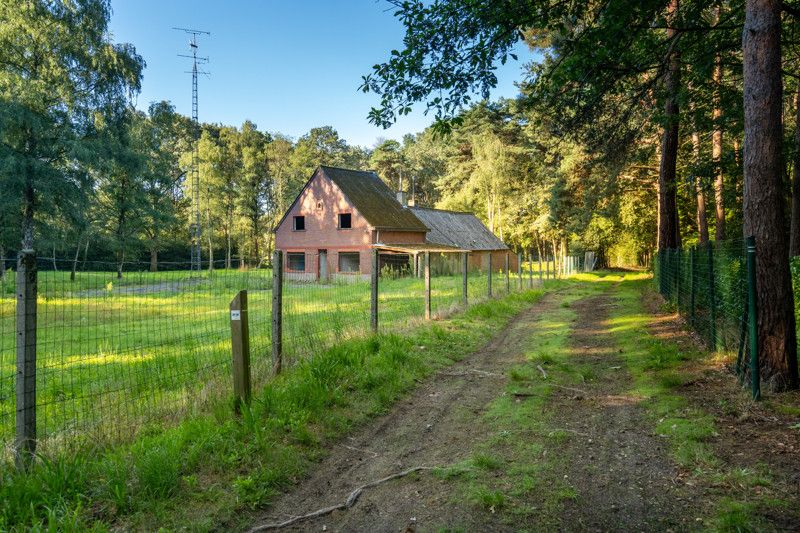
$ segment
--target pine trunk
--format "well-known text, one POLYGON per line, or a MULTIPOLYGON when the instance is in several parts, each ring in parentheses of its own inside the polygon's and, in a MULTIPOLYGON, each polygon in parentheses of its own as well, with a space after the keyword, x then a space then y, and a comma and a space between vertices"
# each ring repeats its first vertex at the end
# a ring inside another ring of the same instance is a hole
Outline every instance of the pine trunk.
MULTIPOLYGON (((722 153, 723 132, 721 123, 723 114, 721 107, 722 62, 721 54, 717 53, 715 57, 715 66, 713 74, 713 103, 712 118, 713 122, 712 141, 712 160, 714 168, 715 217, 716 218, 715 241, 721 241, 725 239, 724 181, 721 161, 722 153)), ((721 11, 719 6, 716 12, 716 22, 719 22, 721 11)))
POLYGON ((798 387, 796 338, 793 295, 788 260, 788 245, 785 233, 784 200, 782 186, 782 135, 781 2, 777 0, 747 0, 743 36, 744 148, 743 159, 744 181, 744 235, 755 237, 758 253, 756 262, 759 354, 763 376, 774 391, 798 387))
POLYGON ((795 123, 794 141, 792 163, 792 191, 791 214, 790 244, 789 251, 791 257, 800 255, 800 84, 799 82, 795 99, 796 108, 795 123))
MULTIPOLYGON (((694 183, 696 194, 697 211, 696 216, 698 228, 699 242, 701 244, 708 242, 709 238, 708 222, 706 212, 706 200, 702 182, 699 176, 694 175, 694 183)), ((692 133, 691 140, 692 138, 693 152, 696 166, 699 168, 700 164, 700 138, 696 128, 692 133)))
MULTIPOLYGON (((676 170, 679 141, 679 117, 678 94, 680 86, 680 71, 679 54, 677 48, 677 31, 670 28, 667 32, 669 41, 670 51, 666 57, 667 69, 664 82, 667 95, 665 105, 665 121, 661 145, 661 158, 659 172, 659 223, 658 250, 680 247, 680 240, 677 204, 677 177, 676 170)), ((672 22, 678 10, 678 0, 671 0, 668 8, 667 19, 672 22)))

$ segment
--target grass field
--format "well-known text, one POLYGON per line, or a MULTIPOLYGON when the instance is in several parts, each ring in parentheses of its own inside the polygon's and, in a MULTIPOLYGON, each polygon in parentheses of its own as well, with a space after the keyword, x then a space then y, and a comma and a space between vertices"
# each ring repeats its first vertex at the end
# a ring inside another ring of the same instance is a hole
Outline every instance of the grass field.
MULTIPOLYGON (((192 272, 185 271, 129 272, 119 281, 115 272, 79 272, 72 282, 67 271, 40 271, 39 276, 37 360, 37 429, 41 450, 89 439, 124 439, 147 423, 177 419, 230 395, 230 327, 228 305, 238 289, 248 289, 252 370, 255 386, 264 384, 269 374, 271 347, 271 270, 192 272)), ((361 282, 345 284, 284 283, 284 343, 285 365, 314 354, 342 340, 369 333, 369 283, 361 282)), ((15 309, 13 278, 7 277, 0 298, 0 440, 8 451, 14 435, 15 309)), ((423 279, 405 278, 380 280, 380 331, 387 332, 404 330, 423 319, 423 279)), ((461 276, 440 276, 432 279, 433 316, 448 314, 461 306, 461 276)), ((475 273, 469 277, 470 303, 486 298, 487 275, 475 273)), ((500 296, 506 292, 505 274, 493 275, 493 293, 500 296)), ((520 282, 512 273, 512 291, 520 282)), ((526 288, 530 279, 524 274, 523 283, 526 288)))

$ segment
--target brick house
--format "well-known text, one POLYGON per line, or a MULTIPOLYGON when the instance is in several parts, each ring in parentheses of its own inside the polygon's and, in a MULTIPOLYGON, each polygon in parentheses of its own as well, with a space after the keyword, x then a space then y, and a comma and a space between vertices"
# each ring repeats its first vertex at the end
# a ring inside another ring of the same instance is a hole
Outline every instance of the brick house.
MULTIPOLYGON (((320 279, 350 279, 368 277, 371 272, 371 250, 381 249, 381 260, 396 259, 386 264, 419 264, 414 260, 425 251, 440 254, 451 252, 484 252, 470 254, 470 263, 476 268, 485 269, 488 262, 487 253, 492 253, 492 269, 503 268, 508 248, 472 214, 404 206, 401 193, 395 194, 375 173, 324 166, 319 166, 275 228, 275 248, 283 252, 285 276, 289 279, 310 281, 320 279)), ((512 268, 516 268, 516 255, 510 254, 512 268)))

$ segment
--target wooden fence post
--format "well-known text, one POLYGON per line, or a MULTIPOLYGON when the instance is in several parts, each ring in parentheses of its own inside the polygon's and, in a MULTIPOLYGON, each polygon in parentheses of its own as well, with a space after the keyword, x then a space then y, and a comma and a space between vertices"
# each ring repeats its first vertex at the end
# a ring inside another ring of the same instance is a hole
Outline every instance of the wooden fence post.
POLYGON ((424 254, 424 280, 425 290, 424 288, 425 296, 424 300, 425 310, 425 320, 431 320, 431 284, 430 261, 430 252, 426 251, 424 254))
POLYGON ((504 262, 505 260, 504 269, 505 267, 506 294, 510 293, 510 267, 509 254, 510 253, 506 252, 504 262))
POLYGON ((462 252, 462 302, 465 308, 468 306, 468 268, 469 266, 468 261, 469 261, 467 252, 462 252))
MULTIPOLYGON (((379 281, 379 249, 374 249, 372 253, 371 264, 371 282, 370 305, 370 325, 372 333, 378 333, 378 303, 379 281)), ((415 264, 418 264, 417 255, 415 255, 415 264)))
POLYGON ((533 251, 529 252, 529 288, 532 289, 533 287, 533 257, 532 252, 533 251))
POLYGON ((493 276, 492 268, 492 251, 487 252, 488 256, 488 271, 487 290, 487 294, 488 298, 492 298, 492 274, 493 276))
POLYGON ((517 257, 518 255, 517 275, 518 273, 518 289, 521 291, 523 287, 522 268, 523 256, 522 252, 518 252, 517 257))
POLYGON ((230 303, 231 336, 232 342, 232 362, 234 395, 235 399, 234 408, 236 413, 240 414, 241 404, 250 404, 251 393, 250 357, 247 290, 240 290, 230 303))
POLYGON ((16 331, 17 335, 16 350, 16 437, 15 450, 17 467, 23 470, 27 468, 33 458, 36 447, 36 395, 37 293, 37 268, 34 250, 24 250, 18 255, 17 274, 16 331))
POLYGON ((282 364, 282 296, 283 274, 283 255, 282 251, 277 250, 273 252, 272 295, 272 359, 273 373, 277 375, 281 372, 282 364))

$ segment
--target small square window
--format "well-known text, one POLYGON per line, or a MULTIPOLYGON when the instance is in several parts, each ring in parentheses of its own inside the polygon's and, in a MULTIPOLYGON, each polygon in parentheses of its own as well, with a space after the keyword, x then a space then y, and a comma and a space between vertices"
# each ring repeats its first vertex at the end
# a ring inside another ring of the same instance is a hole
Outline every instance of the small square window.
POLYGON ((351 213, 340 213, 338 216, 338 229, 350 229, 352 226, 352 217, 351 213))
POLYGON ((338 255, 338 272, 356 273, 360 272, 360 252, 340 252, 338 255))
POLYGON ((287 253, 287 266, 288 270, 301 272, 305 272, 305 253, 287 253))
POLYGON ((303 216, 294 216, 293 219, 293 230, 296 231, 304 231, 305 229, 305 217, 303 216))

